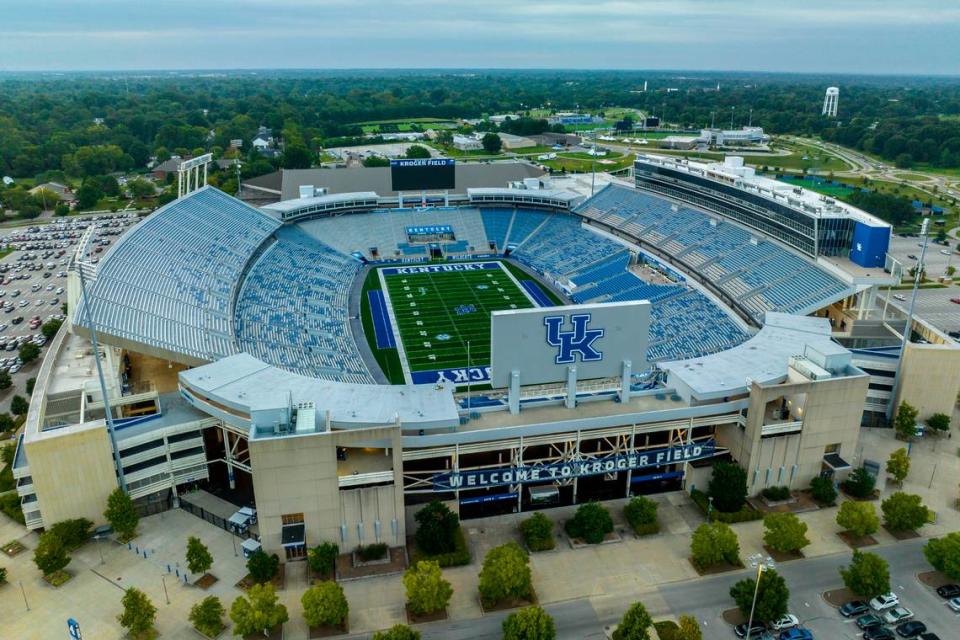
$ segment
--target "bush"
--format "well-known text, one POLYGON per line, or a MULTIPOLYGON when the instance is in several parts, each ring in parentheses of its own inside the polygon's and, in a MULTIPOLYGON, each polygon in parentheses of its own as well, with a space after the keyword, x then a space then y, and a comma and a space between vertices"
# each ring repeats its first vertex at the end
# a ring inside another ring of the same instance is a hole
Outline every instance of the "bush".
POLYGON ((786 486, 776 486, 763 489, 761 493, 766 500, 772 502, 788 500, 791 496, 790 489, 786 486))
POLYGON ((551 616, 538 606, 524 608, 508 616, 502 623, 503 640, 554 640, 556 636, 555 624, 551 616))
POLYGON ((461 566, 470 564, 471 559, 469 550, 462 529, 458 526, 454 534, 454 550, 451 552, 431 555, 431 554, 422 553, 419 549, 415 550, 413 561, 426 560, 431 560, 435 561, 442 567, 446 567, 461 566))
POLYGON ((659 532, 659 525, 657 519, 657 512, 658 504, 654 501, 645 497, 639 496, 631 499, 624 508, 624 516, 637 535, 647 535, 659 532))
POLYGON ((960 580, 960 532, 952 532, 941 538, 934 538, 929 540, 924 547, 924 554, 927 560, 936 570, 940 571, 953 580, 960 580))
POLYGON ((450 553, 456 550, 456 533, 460 528, 458 516, 454 513, 444 504, 435 500, 417 512, 415 518, 417 525, 415 540, 418 548, 427 554, 434 555, 450 553))
POLYGON ((582 539, 589 544, 598 544, 602 542, 607 534, 613 532, 613 523, 609 511, 598 503, 589 501, 578 508, 573 518, 565 522, 565 530, 570 537, 582 539))
POLYGON ((844 489, 850 496, 861 499, 867 498, 872 496, 875 486, 876 479, 865 468, 861 467, 853 471, 848 478, 843 484, 844 489))
POLYGON ((711 512, 709 510, 708 496, 699 490, 693 489, 691 492, 691 498, 700 508, 705 515, 709 512, 711 520, 717 521, 729 524, 758 520, 763 519, 764 512, 754 509, 746 504, 739 511, 730 513, 720 512, 715 509, 711 512))
POLYGON ((724 563, 732 565, 739 565, 739 543, 735 532, 726 524, 719 522, 701 524, 695 531, 691 539, 691 554, 694 564, 702 570, 711 566, 724 563))
POLYGON ((34 561, 39 570, 46 576, 52 575, 63 569, 70 563, 71 559, 67 552, 61 539, 54 532, 48 531, 41 535, 34 553, 34 561))
POLYGON ((19 395, 14 395, 11 401, 10 409, 13 414, 17 416, 25 416, 29 409, 29 403, 26 399, 19 395))
POLYGON ((367 545, 361 545, 357 547, 356 552, 360 560, 364 562, 368 562, 382 559, 387 556, 388 546, 386 543, 374 543, 367 545))
POLYGON ((3 567, 0 567, 0 585, 6 583, 7 571, 7 569, 3 567))
POLYGON ((373 633, 372 640, 420 640, 421 636, 420 632, 413 629, 406 625, 398 624, 385 631, 373 633))
POLYGON ((329 542, 325 542, 315 547, 309 551, 307 561, 311 570, 318 574, 327 575, 334 573, 336 560, 339 550, 338 545, 329 542))
POLYGON ((654 624, 651 617, 642 603, 637 602, 630 606, 621 619, 616 630, 613 635, 613 640, 649 640, 649 628, 654 624))
POLYGON ((0 511, 12 519, 24 526, 25 520, 21 507, 20 497, 15 493, 10 493, 0 496, 0 511))
POLYGON ((26 342, 19 347, 19 356, 25 365, 26 364, 36 359, 40 354, 40 347, 30 342, 26 342))
POLYGON ((795 553, 811 543, 805 536, 809 526, 792 513, 768 513, 764 519, 764 526, 765 530, 763 538, 766 545, 776 551, 784 553, 795 553))
POLYGON ((810 491, 811 495, 817 502, 828 505, 834 505, 838 494, 832 479, 825 477, 819 476, 812 479, 810 485, 810 491))
POLYGON ((261 584, 269 582, 276 576, 279 568, 279 559, 278 555, 274 553, 269 555, 261 549, 257 549, 249 558, 246 566, 254 582, 261 584))
POLYGON ((523 600, 531 600, 533 595, 532 578, 528 556, 517 543, 507 543, 490 550, 484 559, 479 578, 479 589, 482 605, 489 609, 505 599, 523 600))
POLYGON ((543 551, 555 548, 555 540, 553 534, 553 522, 541 512, 537 512, 532 516, 522 521, 518 527, 524 539, 525 544, 530 551, 543 551))
POLYGON ((215 637, 223 630, 224 626, 222 618, 225 612, 225 610, 219 599, 214 596, 209 596, 192 606, 190 611, 189 620, 197 631, 204 635, 212 638, 215 637))
POLYGON ((842 504, 836 518, 838 525, 858 538, 873 534, 879 529, 879 520, 874 505, 868 502, 857 502, 847 501, 842 504))
POLYGON ((453 592, 450 583, 444 579, 439 565, 434 561, 421 561, 410 567, 404 574, 403 583, 405 587, 407 606, 412 613, 419 616, 432 614, 446 609, 453 592))
POLYGON ((72 551, 78 548, 89 540, 93 523, 89 520, 85 518, 79 518, 66 520, 54 524, 48 529, 62 541, 65 550, 72 551))
POLYGON ((713 465, 712 475, 708 487, 708 495, 713 497, 713 505, 716 510, 726 513, 732 513, 741 510, 745 504, 747 493, 747 486, 746 473, 738 464, 730 462, 718 462, 713 465))
POLYGON ((340 626, 347 620, 349 612, 349 606, 342 589, 335 581, 324 581, 307 589, 301 599, 304 618, 309 627, 332 626, 340 626))
POLYGON ((922 527, 928 522, 930 513, 928 509, 922 502, 920 496, 896 492, 882 502, 881 507, 885 525, 891 532, 914 531, 922 527))
POLYGON ((936 413, 928 418, 927 423, 934 430, 941 433, 949 431, 951 418, 947 415, 942 413, 936 413))

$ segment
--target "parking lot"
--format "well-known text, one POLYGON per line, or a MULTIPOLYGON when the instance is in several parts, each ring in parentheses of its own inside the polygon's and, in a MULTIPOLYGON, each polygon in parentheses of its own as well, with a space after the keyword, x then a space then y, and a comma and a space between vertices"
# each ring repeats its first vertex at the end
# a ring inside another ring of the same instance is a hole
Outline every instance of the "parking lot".
MULTIPOLYGON (((954 251, 954 244, 942 245, 934 243, 931 239, 928 243, 925 258, 927 277, 932 280, 944 276, 948 266, 952 266, 960 270, 960 255, 954 251)), ((916 237, 904 237, 894 234, 891 238, 888 253, 903 264, 906 270, 917 265, 921 252, 922 238, 916 237)))
POLYGON ((67 266, 81 236, 90 224, 96 224, 98 231, 91 249, 91 261, 97 261, 117 237, 139 218, 134 214, 110 214, 93 217, 74 217, 57 220, 49 224, 10 229, 0 236, 0 250, 6 253, 0 260, 0 370, 9 373, 13 383, 11 387, 0 392, 0 412, 9 412, 11 399, 17 394, 28 399, 27 380, 33 378, 43 356, 42 350, 47 341, 41 331, 42 324, 53 319, 63 319, 63 306, 66 302, 67 266), (19 357, 19 350, 25 343, 32 343, 41 348, 41 354, 35 361, 24 364, 19 357))

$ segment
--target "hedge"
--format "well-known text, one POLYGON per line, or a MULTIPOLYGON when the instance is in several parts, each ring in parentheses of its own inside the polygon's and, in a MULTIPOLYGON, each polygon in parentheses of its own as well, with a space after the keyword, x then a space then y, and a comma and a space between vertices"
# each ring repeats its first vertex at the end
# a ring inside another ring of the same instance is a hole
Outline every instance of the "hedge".
POLYGON ((364 562, 379 560, 387 556, 388 546, 386 543, 375 543, 367 545, 362 545, 357 547, 356 552, 360 560, 364 562))
MULTIPOLYGON (((744 506, 740 511, 730 513, 722 512, 714 508, 710 516, 713 520, 729 524, 758 520, 762 519, 764 515, 762 511, 756 510, 748 506, 744 506)), ((694 488, 690 495, 693 500, 706 516, 709 506, 709 502, 706 494, 694 488)))
POLYGON ((786 486, 773 486, 764 489, 761 493, 764 498, 770 501, 779 501, 788 500, 791 496, 790 489, 786 486))
POLYGON ((415 549, 412 565, 421 560, 431 560, 436 562, 442 567, 446 567, 461 566, 470 564, 471 560, 469 549, 467 546, 462 527, 458 527, 454 535, 455 549, 454 551, 447 553, 432 555, 424 553, 419 549, 415 549))

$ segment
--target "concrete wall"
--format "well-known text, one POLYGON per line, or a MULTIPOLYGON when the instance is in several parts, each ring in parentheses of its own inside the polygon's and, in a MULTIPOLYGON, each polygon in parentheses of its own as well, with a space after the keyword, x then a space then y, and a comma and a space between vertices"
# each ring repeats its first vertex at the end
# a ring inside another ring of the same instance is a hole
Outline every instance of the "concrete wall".
POLYGON ((312 547, 326 541, 336 542, 344 550, 351 549, 362 542, 368 544, 376 541, 375 523, 379 520, 381 531, 380 539, 392 545, 403 544, 405 537, 402 484, 402 463, 399 426, 355 430, 251 440, 249 444, 250 460, 262 544, 265 550, 283 556, 281 541, 281 515, 303 512, 307 547, 312 547), (378 439, 393 442, 389 467, 394 470, 394 482, 390 485, 339 490, 336 451, 338 446, 352 446, 358 443, 378 439), (341 525, 345 527, 346 538, 342 537, 341 525))
POLYGON ((44 434, 38 434, 25 441, 25 449, 32 479, 45 527, 68 518, 86 517, 98 525, 106 523, 103 515, 109 494, 118 487, 109 439, 105 426, 83 426, 69 427, 44 434))
POLYGON ((925 420, 935 413, 943 413, 952 417, 960 388, 960 349, 945 345, 908 343, 901 366, 901 383, 897 393, 896 407, 904 400, 919 410, 918 420, 925 420))

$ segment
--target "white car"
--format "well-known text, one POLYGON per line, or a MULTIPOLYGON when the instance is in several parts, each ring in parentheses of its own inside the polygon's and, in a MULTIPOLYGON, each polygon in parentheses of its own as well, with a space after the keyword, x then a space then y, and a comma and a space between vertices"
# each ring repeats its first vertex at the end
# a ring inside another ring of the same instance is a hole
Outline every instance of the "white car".
POLYGON ((798 618, 794 615, 788 613, 770 624, 771 630, 780 631, 796 627, 799 623, 798 618))
POLYGON ((887 624, 896 625, 913 617, 914 615, 912 611, 906 608, 897 606, 891 609, 883 615, 883 619, 887 624))
POLYGON ((945 250, 940 250, 940 253, 947 256, 951 255, 951 252, 948 250, 943 249, 945 250))
POLYGON ((900 603, 898 596, 891 592, 876 597, 870 601, 870 607, 875 611, 883 611, 899 605, 900 603))
POLYGON ((947 601, 948 606, 955 612, 960 613, 960 597, 955 597, 947 601))

